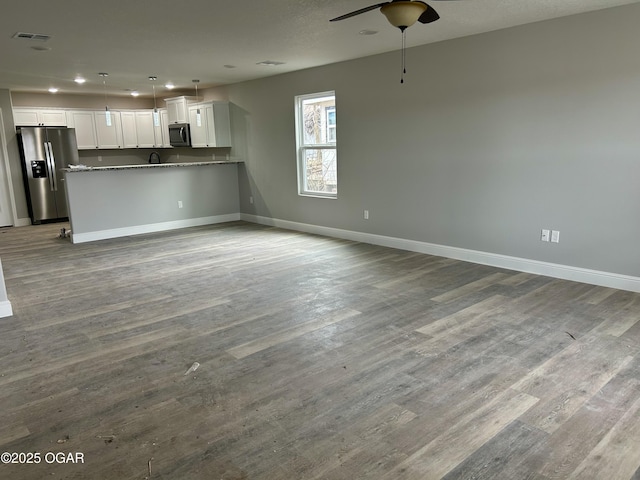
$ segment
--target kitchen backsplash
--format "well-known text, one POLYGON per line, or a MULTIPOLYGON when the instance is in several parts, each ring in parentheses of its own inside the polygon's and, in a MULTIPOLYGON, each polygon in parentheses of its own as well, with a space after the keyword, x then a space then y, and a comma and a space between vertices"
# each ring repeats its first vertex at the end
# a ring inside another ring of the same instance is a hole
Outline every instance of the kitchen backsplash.
POLYGON ((159 154, 161 163, 184 163, 210 161, 214 160, 221 161, 230 159, 231 148, 213 148, 203 149, 181 148, 137 149, 107 150, 79 150, 80 163, 85 165, 94 167, 101 166, 113 166, 147 164, 151 153, 155 151, 159 154))

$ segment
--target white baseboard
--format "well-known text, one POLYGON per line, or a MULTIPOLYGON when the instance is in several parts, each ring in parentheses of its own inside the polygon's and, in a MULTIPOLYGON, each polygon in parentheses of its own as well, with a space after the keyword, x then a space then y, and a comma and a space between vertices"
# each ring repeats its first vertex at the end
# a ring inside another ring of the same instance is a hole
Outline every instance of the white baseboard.
POLYGON ((640 292, 640 277, 630 276, 576 267, 472 250, 392 237, 295 222, 247 214, 241 214, 241 220, 254 223, 355 241, 449 258, 518 271, 624 290, 635 292, 640 292))
POLYGON ((0 318, 8 317, 13 315, 11 304, 9 301, 3 301, 1 302, 0 303, 0 318))
POLYGON ((165 231, 198 226, 229 222, 240 220, 240 213, 230 214, 196 218, 142 225, 97 231, 78 233, 71 232, 71 240, 74 244, 127 236, 165 231))
POLYGON ((30 218, 18 218, 16 221, 14 226, 17 227, 21 227, 33 225, 30 218))

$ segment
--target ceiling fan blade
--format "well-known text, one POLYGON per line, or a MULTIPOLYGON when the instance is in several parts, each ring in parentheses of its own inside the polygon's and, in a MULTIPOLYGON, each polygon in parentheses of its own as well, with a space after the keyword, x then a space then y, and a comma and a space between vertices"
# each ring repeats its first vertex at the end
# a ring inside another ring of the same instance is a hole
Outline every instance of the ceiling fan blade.
MULTIPOLYGON (((421 15, 418 19, 419 22, 424 24, 431 23, 437 21, 440 17, 438 13, 430 6, 424 2, 420 1, 418 2, 425 4, 427 8, 421 15)), ((440 0, 443 1, 445 0, 440 0)))
POLYGON ((363 8, 346 14, 332 19, 331 18, 330 22, 338 21, 352 17, 369 11, 374 10, 383 6, 391 2, 385 2, 363 8))

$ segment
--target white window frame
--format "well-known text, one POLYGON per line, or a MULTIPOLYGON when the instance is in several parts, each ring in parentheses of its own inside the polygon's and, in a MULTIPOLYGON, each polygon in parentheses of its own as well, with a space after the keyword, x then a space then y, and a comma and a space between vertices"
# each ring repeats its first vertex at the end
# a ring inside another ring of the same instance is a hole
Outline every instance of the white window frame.
MULTIPOLYGON (((321 118, 325 139, 325 143, 311 144, 305 144, 304 135, 304 122, 303 103, 308 100, 319 99, 327 97, 333 97, 335 103, 335 91, 327 91, 311 94, 299 95, 295 97, 295 117, 296 139, 297 163, 298 194, 302 196, 316 197, 333 199, 337 198, 337 142, 326 142, 326 138, 329 131, 328 118, 328 111, 323 112, 321 118), (306 165, 305 159, 307 150, 330 150, 334 151, 336 166, 336 192, 329 192, 309 190, 306 185, 306 173, 305 169, 306 165)), ((334 137, 338 133, 335 124, 330 127, 334 132, 334 137)), ((333 107, 333 111, 336 112, 336 107, 333 107)))
MULTIPOLYGON (((333 107, 329 107, 325 109, 325 115, 326 127, 325 125, 327 139, 333 137, 334 143, 337 135, 336 120, 335 121, 336 113, 336 109, 334 105, 333 107), (330 123, 331 113, 333 113, 334 119, 334 123, 330 123)), ((334 100, 335 102, 335 95, 334 100)))

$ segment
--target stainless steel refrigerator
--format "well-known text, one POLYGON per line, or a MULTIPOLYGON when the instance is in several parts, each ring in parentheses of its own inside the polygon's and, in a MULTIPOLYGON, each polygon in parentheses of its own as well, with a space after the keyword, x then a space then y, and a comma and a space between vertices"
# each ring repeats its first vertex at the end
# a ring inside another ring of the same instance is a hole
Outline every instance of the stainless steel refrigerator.
POLYGON ((19 127, 17 132, 30 217, 34 225, 46 221, 62 220, 68 218, 68 211, 63 173, 60 169, 79 163, 75 129, 69 128, 45 127, 19 127))

